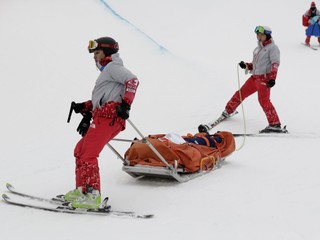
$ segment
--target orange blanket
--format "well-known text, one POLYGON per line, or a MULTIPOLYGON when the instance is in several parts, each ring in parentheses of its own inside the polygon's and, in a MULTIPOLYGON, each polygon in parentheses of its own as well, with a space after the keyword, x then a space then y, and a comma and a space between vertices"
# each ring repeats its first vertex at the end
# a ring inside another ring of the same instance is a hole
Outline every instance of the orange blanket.
MULTIPOLYGON (((213 169, 217 159, 225 158, 235 150, 235 141, 231 132, 217 132, 215 135, 220 137, 222 139, 221 143, 216 143, 216 147, 210 147, 193 143, 189 143, 177 144, 170 141, 163 141, 164 134, 154 135, 147 138, 167 162, 173 166, 176 160, 177 165, 182 168, 187 172, 195 172, 200 170, 205 170, 207 171, 213 169)), ((150 148, 146 143, 135 142, 125 153, 125 158, 129 161, 131 166, 138 164, 142 165, 157 166, 165 166, 165 165, 150 148)), ((197 133, 196 137, 202 136, 206 133, 197 133)))

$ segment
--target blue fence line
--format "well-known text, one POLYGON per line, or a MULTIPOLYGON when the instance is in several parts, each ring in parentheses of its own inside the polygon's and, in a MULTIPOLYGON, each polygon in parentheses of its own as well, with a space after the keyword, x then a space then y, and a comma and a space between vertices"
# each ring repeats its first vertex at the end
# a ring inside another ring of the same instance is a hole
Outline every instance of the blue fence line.
POLYGON ((160 50, 164 51, 168 51, 168 50, 157 42, 147 34, 134 25, 126 19, 119 14, 104 0, 100 0, 100 1, 114 16, 123 21, 127 24, 134 28, 134 29, 140 33, 155 44, 160 48, 160 50))

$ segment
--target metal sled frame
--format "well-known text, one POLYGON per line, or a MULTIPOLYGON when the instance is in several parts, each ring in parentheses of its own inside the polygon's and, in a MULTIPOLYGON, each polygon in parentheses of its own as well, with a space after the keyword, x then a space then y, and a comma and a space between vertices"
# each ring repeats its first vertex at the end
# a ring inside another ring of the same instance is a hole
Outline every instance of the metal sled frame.
MULTIPOLYGON (((210 171, 203 171, 199 170, 198 172, 192 173, 186 172, 181 168, 179 168, 176 161, 174 166, 168 163, 164 158, 152 144, 136 127, 131 121, 130 119, 126 119, 130 124, 141 137, 143 139, 138 141, 147 144, 150 148, 159 158, 166 166, 164 167, 151 166, 141 165, 130 166, 129 160, 125 159, 119 154, 117 150, 108 143, 107 146, 123 161, 123 165, 122 170, 124 171, 133 177, 136 178, 144 177, 145 176, 172 179, 182 183, 203 175, 210 171)), ((213 170, 221 167, 221 159, 218 159, 213 170)), ((114 141, 137 142, 136 140, 114 139, 114 141)))

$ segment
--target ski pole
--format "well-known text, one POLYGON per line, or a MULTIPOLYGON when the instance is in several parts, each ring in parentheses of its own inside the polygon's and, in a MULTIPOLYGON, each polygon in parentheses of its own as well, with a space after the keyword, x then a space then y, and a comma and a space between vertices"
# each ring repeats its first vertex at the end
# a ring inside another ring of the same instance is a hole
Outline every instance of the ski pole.
POLYGON ((75 104, 74 100, 72 103, 71 101, 71 104, 68 117, 67 122, 68 124, 70 122, 73 109, 75 105, 75 104))
POLYGON ((119 158, 123 161, 124 165, 126 162, 124 158, 123 158, 115 148, 108 143, 107 144, 107 145, 117 156, 119 158))

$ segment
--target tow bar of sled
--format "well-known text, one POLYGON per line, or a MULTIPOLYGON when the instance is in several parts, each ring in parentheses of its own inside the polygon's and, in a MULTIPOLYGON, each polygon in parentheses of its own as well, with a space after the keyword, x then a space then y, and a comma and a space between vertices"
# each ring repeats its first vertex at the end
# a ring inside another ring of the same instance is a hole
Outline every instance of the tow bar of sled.
MULTIPOLYGON (((190 180, 203 175, 210 171, 204 171, 200 170, 192 173, 184 171, 184 169, 178 166, 177 161, 173 161, 175 162, 174 166, 168 163, 165 159, 159 152, 152 144, 137 128, 131 121, 130 119, 126 119, 134 129, 140 136, 143 139, 138 141, 144 143, 157 155, 157 156, 165 165, 164 167, 160 166, 156 166, 138 165, 130 166, 130 161, 122 157, 117 150, 108 143, 107 146, 123 161, 123 165, 122 170, 130 175, 135 178, 139 178, 147 176, 149 177, 153 177, 171 179, 175 180, 181 183, 186 182, 190 180)), ((221 159, 217 159, 214 169, 221 168, 221 159)), ((115 141, 133 142, 137 142, 137 140, 113 139, 115 141)))

